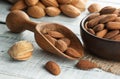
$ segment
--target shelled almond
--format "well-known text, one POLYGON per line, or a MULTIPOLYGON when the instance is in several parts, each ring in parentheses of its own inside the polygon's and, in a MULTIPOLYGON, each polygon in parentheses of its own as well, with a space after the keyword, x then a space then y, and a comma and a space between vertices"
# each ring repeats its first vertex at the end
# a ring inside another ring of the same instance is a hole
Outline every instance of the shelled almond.
POLYGON ((86 21, 85 26, 86 30, 90 33, 97 36, 97 37, 102 38, 108 39, 111 40, 120 41, 120 36, 119 38, 120 34, 120 19, 119 14, 120 16, 120 10, 111 6, 107 6, 103 8, 97 13, 95 13, 89 16, 86 21))
POLYGON ((19 1, 17 1, 10 9, 12 12, 13 10, 27 10, 28 15, 29 14, 29 16, 33 17, 33 18, 40 18, 43 17, 43 13, 45 17, 45 14, 47 14, 48 16, 50 16, 50 17, 58 16, 61 13, 65 14, 67 16, 72 18, 74 18, 80 15, 80 12, 84 11, 85 9, 86 0, 19 0, 19 1), (38 6, 37 8, 33 8, 31 9, 31 7, 38 6), (29 12, 28 9, 31 9, 31 11, 29 12), (41 12, 40 11, 41 10, 41 7, 43 9, 41 12), (31 13, 31 11, 34 11, 34 13, 31 13), (62 6, 62 5, 66 5, 66 6, 62 6), (61 5, 62 7, 60 7, 61 5), (34 10, 32 10, 32 9, 34 9, 34 10), (37 11, 38 10, 38 12, 37 11), (43 11, 43 10, 45 10, 43 11), (39 13, 41 13, 39 14, 39 13), (39 10, 40 9, 40 10, 39 10), (42 15, 41 14, 42 14, 42 15), (41 16, 40 15, 41 15, 41 16))

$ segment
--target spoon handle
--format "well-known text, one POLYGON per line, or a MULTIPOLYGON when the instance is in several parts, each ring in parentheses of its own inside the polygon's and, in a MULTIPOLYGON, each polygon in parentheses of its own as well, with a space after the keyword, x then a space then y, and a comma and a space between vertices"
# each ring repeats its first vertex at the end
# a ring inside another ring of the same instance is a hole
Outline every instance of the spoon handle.
POLYGON ((37 23, 30 21, 26 21, 26 23, 24 25, 24 29, 27 30, 34 32, 35 32, 35 28, 37 24, 37 23))

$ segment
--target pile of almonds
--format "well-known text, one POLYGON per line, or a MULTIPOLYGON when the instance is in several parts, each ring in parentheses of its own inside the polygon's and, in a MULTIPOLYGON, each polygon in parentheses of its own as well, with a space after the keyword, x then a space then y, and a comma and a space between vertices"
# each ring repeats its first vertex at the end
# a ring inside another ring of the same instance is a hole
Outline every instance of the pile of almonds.
POLYGON ((120 41, 120 9, 115 8, 110 6, 107 6, 103 8, 97 13, 92 14, 88 17, 86 22, 85 25, 86 30, 92 34, 97 36, 98 37, 107 39, 111 40, 120 41))
POLYGON ((43 33, 44 35, 50 42, 51 43, 59 50, 65 54, 71 57, 76 58, 80 58, 82 55, 74 49, 75 48, 70 47, 71 42, 70 39, 69 39, 66 37, 61 33, 57 31, 49 31, 45 33, 43 33))
POLYGON ((85 9, 85 3, 88 1, 86 0, 18 0, 10 9, 11 11, 16 10, 25 10, 29 16, 33 17, 34 18, 40 18, 46 15, 54 17, 55 16, 59 15, 61 12, 65 15, 69 17, 75 18, 76 17, 80 15, 81 11, 84 11, 85 9))

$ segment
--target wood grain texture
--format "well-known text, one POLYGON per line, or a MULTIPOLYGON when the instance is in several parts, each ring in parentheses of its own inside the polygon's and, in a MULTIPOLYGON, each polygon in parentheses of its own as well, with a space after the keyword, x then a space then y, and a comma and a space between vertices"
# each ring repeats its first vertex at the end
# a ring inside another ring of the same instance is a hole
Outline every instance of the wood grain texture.
MULTIPOLYGON (((73 61, 59 57, 55 55, 51 54, 41 50, 35 42, 34 38, 34 34, 32 32, 26 31, 22 33, 18 34, 10 33, 9 31, 4 24, 0 24, 0 45, 0 79, 37 79, 91 79, 96 79, 97 76, 97 79, 120 79, 120 76, 105 72, 99 69, 95 69, 88 71, 79 70, 75 67, 74 66, 77 62, 78 61, 73 61), (35 47, 35 49, 32 57, 30 60, 22 62, 13 61, 9 56, 7 53, 7 51, 12 44, 20 40, 27 40, 33 43, 35 47), (43 67, 48 60, 49 62, 49 60, 57 62, 60 65, 62 70, 61 71, 62 73, 58 76, 54 76, 50 74, 46 71, 43 67)), ((49 22, 54 22, 63 24, 72 30, 79 38, 81 40, 79 33, 79 24, 81 19, 87 14, 88 14, 87 9, 85 12, 81 14, 82 15, 75 19, 73 18, 69 18, 65 16, 61 15, 56 17, 46 17, 39 19, 35 19, 31 18, 33 21, 42 22, 46 21, 49 22), (52 21, 51 20, 52 18, 52 21)), ((5 3, 0 0, 0 21, 5 22, 6 15, 9 13, 8 8, 9 10, 10 5, 5 3)), ((101 0, 89 0, 87 7, 92 3, 97 2, 103 5, 104 6, 108 5, 112 5, 116 7, 119 7, 119 5, 117 2, 118 0, 113 0, 116 1, 116 2, 112 3, 112 1, 106 0, 107 1, 101 0)))

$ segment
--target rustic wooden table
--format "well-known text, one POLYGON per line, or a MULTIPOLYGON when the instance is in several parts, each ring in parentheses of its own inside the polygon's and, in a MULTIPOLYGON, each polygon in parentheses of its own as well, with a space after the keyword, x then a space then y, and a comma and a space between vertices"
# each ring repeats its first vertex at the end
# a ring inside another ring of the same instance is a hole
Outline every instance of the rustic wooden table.
MULTIPOLYGON (((4 23, 7 15, 9 12, 9 10, 8 10, 11 5, 0 0, 0 79, 38 79, 97 79, 120 79, 120 77, 119 75, 115 75, 101 70, 99 69, 95 69, 87 71, 79 70, 73 66, 75 65, 77 61, 73 61, 59 57, 56 56, 43 51, 39 48, 35 42, 34 38, 34 34, 32 32, 26 31, 22 33, 18 34, 10 33, 8 29, 4 23), (7 53, 7 51, 11 45, 20 40, 26 40, 31 41, 34 45, 35 49, 33 55, 31 59, 23 62, 13 61, 9 56, 7 53), (52 60, 57 62, 60 66, 62 70, 61 69, 61 74, 58 76, 54 76, 47 72, 44 68, 44 64, 50 60, 52 60)), ((40 19, 36 19, 30 18, 34 21, 39 22, 53 22, 60 23, 66 26, 74 32, 79 38, 80 40, 79 28, 79 24, 81 19, 88 14, 87 10, 81 14, 82 15, 77 18, 69 18, 65 16, 61 15, 56 17, 44 17, 40 19)), ((96 2, 97 3, 101 4, 102 6, 111 5, 116 7, 120 7, 120 1, 118 0, 97 0, 89 0, 87 4, 87 7, 92 3, 96 2)))

